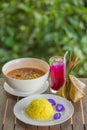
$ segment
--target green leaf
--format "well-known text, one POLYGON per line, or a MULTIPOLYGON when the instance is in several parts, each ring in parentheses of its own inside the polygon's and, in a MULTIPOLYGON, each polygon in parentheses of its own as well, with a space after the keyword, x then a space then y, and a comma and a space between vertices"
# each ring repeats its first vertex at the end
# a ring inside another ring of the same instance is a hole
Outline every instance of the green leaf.
POLYGON ((13 38, 11 37, 7 37, 9 38, 6 38, 5 44, 8 48, 9 47, 13 48, 14 42, 13 38))
POLYGON ((18 8, 26 12, 30 11, 29 10, 29 7, 25 4, 21 3, 18 5, 18 8))

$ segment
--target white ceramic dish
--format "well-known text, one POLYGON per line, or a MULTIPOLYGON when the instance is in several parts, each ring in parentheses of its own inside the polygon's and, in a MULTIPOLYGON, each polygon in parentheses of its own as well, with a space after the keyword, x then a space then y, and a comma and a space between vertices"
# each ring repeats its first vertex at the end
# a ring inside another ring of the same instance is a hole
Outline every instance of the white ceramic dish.
POLYGON ((40 94, 44 92, 48 89, 49 85, 49 82, 47 80, 42 87, 35 91, 31 92, 24 92, 18 91, 9 86, 5 81, 4 86, 4 90, 8 93, 15 96, 24 97, 28 96, 32 94, 40 94))
POLYGON ((74 109, 74 108, 70 101, 67 100, 61 97, 55 95, 49 94, 37 94, 35 95, 34 95, 24 98, 16 103, 14 107, 14 113, 16 117, 17 118, 21 121, 27 124, 29 124, 39 126, 50 126, 60 124, 66 121, 73 115, 74 109), (46 120, 36 120, 31 118, 26 115, 25 115, 24 111, 27 106, 32 100, 36 99, 37 98, 44 98, 48 99, 50 98, 54 99, 57 103, 59 103, 63 104, 65 108, 65 112, 63 114, 60 119, 58 119, 54 120, 53 118, 46 120))
POLYGON ((13 89, 25 92, 35 91, 41 88, 42 85, 43 87, 43 84, 47 81, 49 73, 49 64, 43 60, 35 58, 18 58, 20 59, 15 59, 8 62, 3 65, 2 69, 3 75, 4 73, 5 81, 11 86, 12 86, 13 89), (25 80, 13 78, 7 75, 8 73, 9 72, 16 69, 20 69, 18 68, 34 68, 42 70, 44 73, 45 74, 37 78, 33 79, 29 79, 25 80))

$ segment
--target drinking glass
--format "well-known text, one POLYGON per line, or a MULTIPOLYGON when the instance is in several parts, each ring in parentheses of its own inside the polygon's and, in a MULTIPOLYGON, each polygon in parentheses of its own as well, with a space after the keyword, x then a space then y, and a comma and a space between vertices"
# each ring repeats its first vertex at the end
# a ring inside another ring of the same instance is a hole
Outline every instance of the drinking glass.
POLYGON ((66 78, 66 73, 65 75, 66 71, 66 59, 63 57, 54 56, 49 59, 50 69, 50 89, 51 93, 55 93, 62 87, 64 83, 66 78))

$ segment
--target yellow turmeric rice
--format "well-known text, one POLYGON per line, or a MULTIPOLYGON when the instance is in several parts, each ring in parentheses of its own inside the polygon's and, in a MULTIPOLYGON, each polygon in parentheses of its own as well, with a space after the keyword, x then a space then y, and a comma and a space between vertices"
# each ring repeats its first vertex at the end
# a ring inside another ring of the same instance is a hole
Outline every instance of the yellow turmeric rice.
POLYGON ((34 99, 28 106, 25 111, 26 114, 30 117, 36 119, 47 119, 52 117, 54 113, 54 110, 51 104, 47 99, 41 98, 36 98, 38 99, 34 99))

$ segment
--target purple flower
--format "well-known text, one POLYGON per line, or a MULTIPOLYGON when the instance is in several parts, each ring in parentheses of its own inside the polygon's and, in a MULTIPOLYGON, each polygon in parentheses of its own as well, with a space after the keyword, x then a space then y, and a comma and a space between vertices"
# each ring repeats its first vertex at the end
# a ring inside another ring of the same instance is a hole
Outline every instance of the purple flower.
POLYGON ((65 108, 62 104, 57 104, 56 107, 56 111, 58 112, 62 112, 66 109, 65 108))
POLYGON ((53 117, 54 119, 54 120, 62 118, 61 117, 61 113, 55 113, 53 117))
POLYGON ((56 101, 53 99, 49 98, 48 101, 53 105, 51 106, 55 106, 56 105, 56 101))

